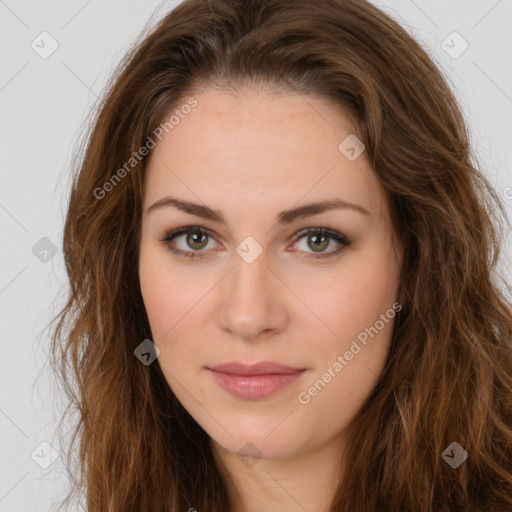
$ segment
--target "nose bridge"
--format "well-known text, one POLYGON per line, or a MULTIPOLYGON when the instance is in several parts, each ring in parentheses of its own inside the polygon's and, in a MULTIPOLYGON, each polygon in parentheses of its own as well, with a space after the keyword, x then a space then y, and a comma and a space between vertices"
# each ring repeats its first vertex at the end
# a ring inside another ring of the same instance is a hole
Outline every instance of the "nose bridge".
POLYGON ((265 305, 265 297, 269 292, 269 276, 270 272, 268 268, 268 253, 258 249, 249 242, 242 242, 237 248, 237 253, 234 259, 234 267, 230 277, 230 296, 243 306, 248 301, 253 303, 253 307, 261 307, 265 305))
POLYGON ((269 260, 266 253, 261 246, 257 245, 253 239, 242 242, 237 248, 237 254, 234 255, 233 268, 228 277, 227 289, 220 306, 219 322, 221 326, 246 339, 255 339, 262 330, 266 331, 280 327, 285 318, 283 305, 278 298, 280 295, 279 282, 268 268, 269 260))
POLYGON ((252 295, 260 293, 268 284, 268 275, 269 271, 267 267, 269 263, 269 251, 264 249, 263 242, 258 242, 255 237, 248 235, 235 248, 236 254, 233 255, 233 261, 234 267, 230 277, 232 294, 252 295))

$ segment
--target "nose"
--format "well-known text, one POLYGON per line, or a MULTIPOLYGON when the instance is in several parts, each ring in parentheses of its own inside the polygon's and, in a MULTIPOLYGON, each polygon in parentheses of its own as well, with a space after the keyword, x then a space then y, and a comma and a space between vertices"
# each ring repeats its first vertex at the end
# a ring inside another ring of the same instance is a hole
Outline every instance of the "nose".
POLYGON ((219 302, 219 309, 217 317, 218 324, 221 329, 228 331, 233 335, 246 341, 257 341, 266 338, 284 329, 288 321, 288 315, 286 305, 286 293, 291 294, 276 274, 278 273, 269 267, 266 253, 262 252, 253 262, 249 263, 237 254, 234 255, 234 267, 225 278, 219 302))

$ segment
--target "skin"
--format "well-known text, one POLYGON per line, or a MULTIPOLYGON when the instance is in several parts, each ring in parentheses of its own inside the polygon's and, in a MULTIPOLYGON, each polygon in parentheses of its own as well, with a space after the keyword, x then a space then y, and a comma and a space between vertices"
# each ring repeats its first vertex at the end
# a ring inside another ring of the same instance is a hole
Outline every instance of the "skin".
POLYGON ((364 153, 352 162, 337 147, 354 129, 348 117, 323 98, 280 93, 249 87, 235 93, 210 88, 194 95, 199 104, 153 148, 146 171, 139 265, 141 290, 160 364, 168 383, 179 400, 209 436, 216 461, 226 479, 232 512, 294 511, 326 512, 342 472, 337 473, 357 414, 377 384, 389 351, 394 320, 389 321, 307 404, 298 402, 298 394, 308 390, 349 348, 358 335, 371 326, 397 302, 402 251, 396 245, 386 197, 364 153), (272 396, 258 401, 235 397, 217 385, 206 367, 229 361, 255 362, 269 360, 307 369, 295 382, 272 396), (315 201, 322 202, 338 197, 367 209, 368 215, 349 209, 335 209, 279 226, 275 221, 280 211, 315 201), (169 206, 146 212, 149 206, 168 195, 208 206, 223 213, 226 224, 204 219, 169 206), (314 235, 296 235, 301 229, 327 227, 347 237, 351 243, 347 248, 330 238, 316 250, 314 235), (200 226, 211 231, 211 237, 191 239, 182 234, 167 244, 161 240, 169 232, 183 226, 200 226), (250 235, 264 251, 250 264, 235 249, 250 235), (171 253, 170 245, 191 252, 203 252, 204 258, 191 259, 171 253), (341 246, 341 252, 323 259, 306 259, 308 255, 332 253, 341 246))

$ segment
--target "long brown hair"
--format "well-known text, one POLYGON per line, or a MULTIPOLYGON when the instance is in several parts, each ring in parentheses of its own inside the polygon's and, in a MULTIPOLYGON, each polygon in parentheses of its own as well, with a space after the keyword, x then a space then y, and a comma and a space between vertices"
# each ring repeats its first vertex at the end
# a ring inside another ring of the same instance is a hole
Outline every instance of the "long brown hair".
POLYGON ((67 463, 74 485, 63 504, 84 492, 88 512, 228 511, 226 486, 212 456, 207 435, 174 397, 157 362, 144 366, 134 355, 135 348, 151 335, 138 281, 138 252, 146 156, 140 157, 141 149, 174 110, 190 101, 194 92, 212 84, 239 90, 243 85, 263 85, 293 93, 321 95, 353 116, 375 174, 389 196, 393 223, 405 249, 399 296, 404 308, 395 322, 391 351, 378 385, 359 413, 347 455, 347 471, 331 505, 330 512, 512 510, 512 309, 497 270, 501 246, 501 221, 507 217, 500 197, 485 178, 472 150, 464 120, 445 78, 419 44, 395 21, 365 0, 186 0, 171 11, 127 54, 112 79, 87 132, 74 172, 62 244, 71 288, 67 303, 54 322, 50 359, 71 402, 68 411, 78 413, 67 463), (468 458, 455 470, 442 454, 455 441, 468 453, 468 458))

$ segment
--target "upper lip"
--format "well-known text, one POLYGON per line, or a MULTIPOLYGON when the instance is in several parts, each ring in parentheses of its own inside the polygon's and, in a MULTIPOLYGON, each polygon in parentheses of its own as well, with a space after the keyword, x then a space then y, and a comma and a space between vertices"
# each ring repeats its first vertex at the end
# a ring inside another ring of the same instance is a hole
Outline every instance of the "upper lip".
POLYGON ((238 362, 229 362, 207 368, 214 371, 239 375, 255 375, 278 374, 292 374, 304 370, 304 368, 291 367, 280 363, 269 361, 265 361, 254 364, 246 364, 238 362))

